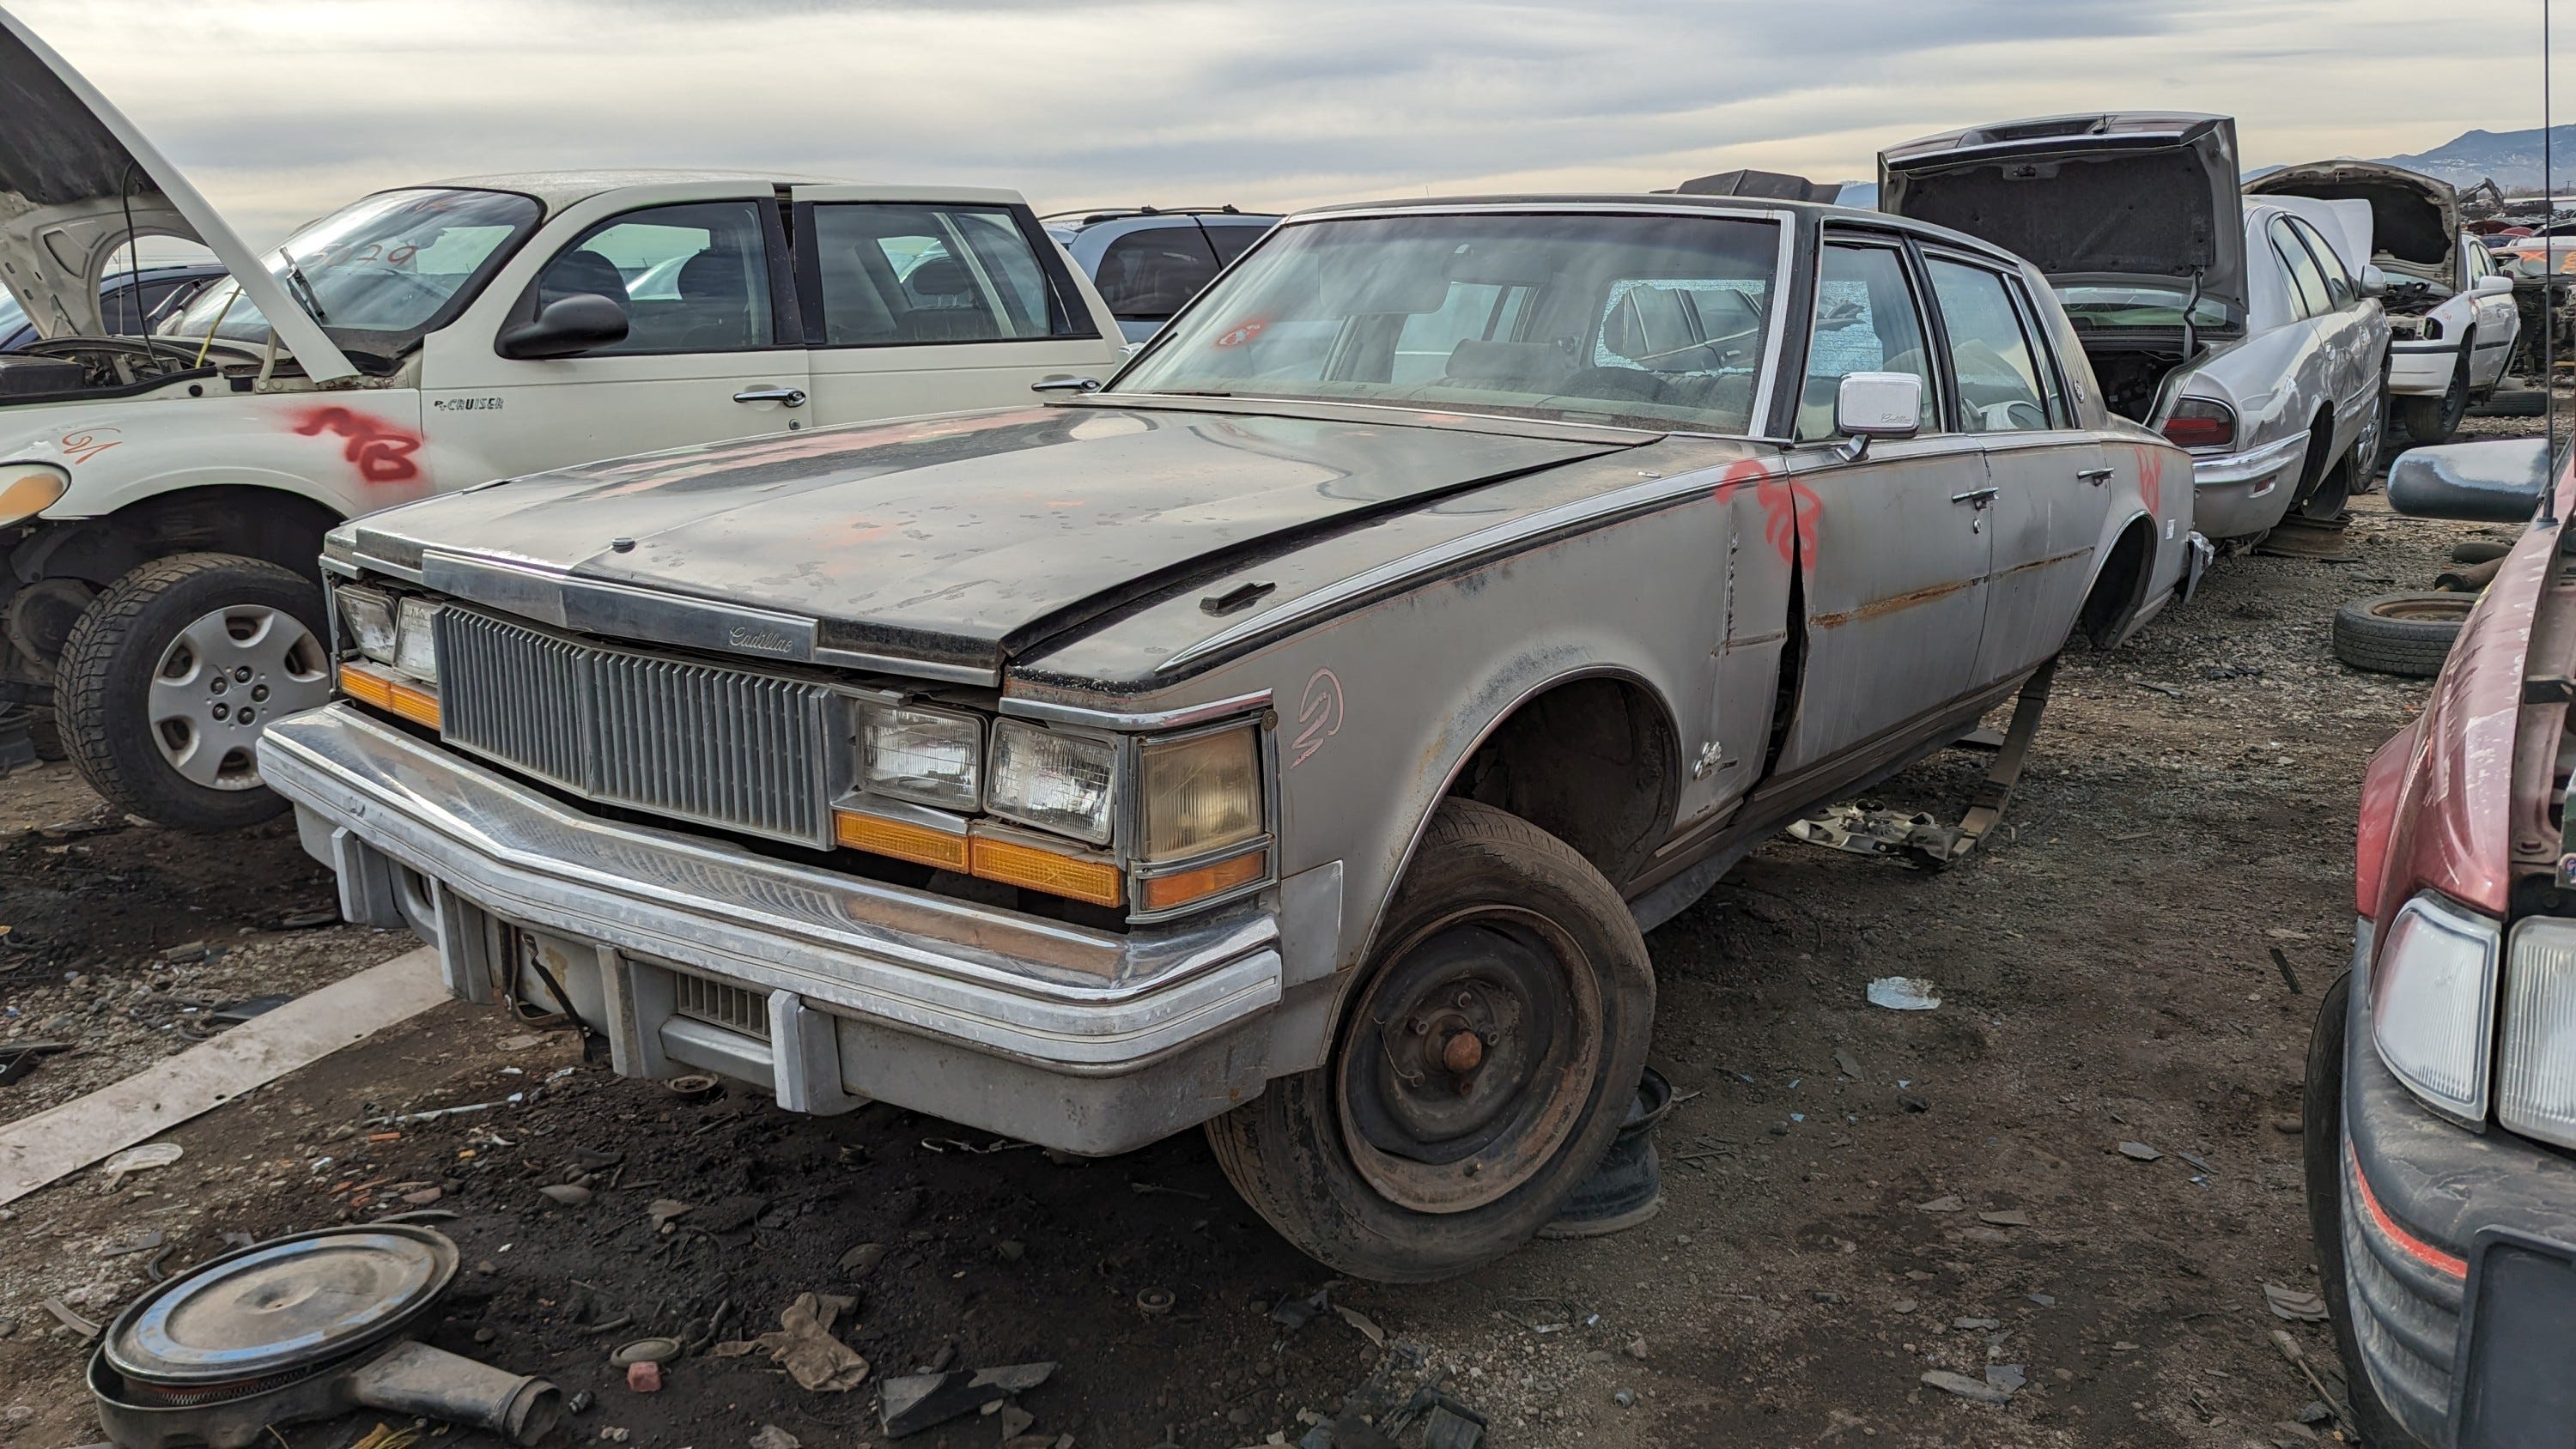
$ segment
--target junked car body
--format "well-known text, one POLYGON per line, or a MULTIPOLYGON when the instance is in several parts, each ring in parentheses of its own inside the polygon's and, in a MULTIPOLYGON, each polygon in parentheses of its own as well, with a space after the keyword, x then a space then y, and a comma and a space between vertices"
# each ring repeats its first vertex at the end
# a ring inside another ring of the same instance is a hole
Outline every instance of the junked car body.
POLYGON ((1294 1244, 1343 1270, 1391 1280, 1441 1277, 1506 1251, 1542 1226, 1608 1145, 1640 1075, 1655 991, 1642 935, 1802 811, 1955 741, 2083 634, 2110 644, 2167 606, 2193 572, 2183 453, 2107 412, 2071 329, 2035 272, 1972 239, 1869 213, 1755 200, 1661 197, 1485 198, 1323 210, 1287 219, 1099 390, 1045 407, 805 433, 579 467, 387 511, 331 535, 345 700, 278 724, 261 757, 355 921, 406 922, 438 943, 454 991, 556 1003, 606 1034, 620 1072, 723 1071, 815 1112, 877 1098, 1077 1153, 1113 1153, 1203 1123, 1231 1180, 1294 1244))
POLYGON ((2335 159, 2282 168, 2245 183, 2249 197, 2295 196, 2368 205, 2372 219, 2370 259, 2390 280, 2381 300, 2391 327, 2388 388, 2411 441, 2420 444, 2443 443, 2454 433, 2471 403, 2491 395, 2505 376, 2520 326, 2511 278, 2502 274, 2489 249, 2463 228, 2457 194, 2448 182, 2382 163, 2335 159))
POLYGON ((2473 1449, 2564 1441, 2571 1421, 2566 1367, 2576 1349, 2576 967, 2576 855, 2568 828, 2570 706, 2576 687, 2576 584, 2566 568, 2576 478, 2541 438, 2435 446, 2402 453, 2390 472, 2389 502, 2401 512, 2524 525, 2465 624, 2422 712, 2368 762, 2358 818, 2353 966, 2322 1000, 2307 1064, 2304 1161, 2315 1255, 2365 1444, 2473 1449))
POLYGON ((2051 278, 2116 413, 2161 431, 2194 454, 2195 527, 2215 540, 2258 540, 2292 511, 2327 520, 2375 473, 2382 440, 2388 323, 2379 305, 2368 237, 2348 235, 2355 217, 2304 197, 2241 198, 2232 120, 2167 112, 2058 117, 1969 128, 1892 147, 1880 154, 1880 208, 1971 233, 2025 257, 2051 278))
POLYGON ((651 171, 491 177, 379 192, 306 226, 275 250, 255 254, 112 106, 13 17, 0 12, 0 86, 20 100, 0 141, 0 278, 45 335, 0 363, 0 704, 54 704, 66 745, 93 785, 122 809, 177 826, 219 828, 282 811, 258 786, 251 745, 268 718, 328 697, 315 557, 328 526, 390 504, 613 452, 1011 401, 1047 377, 1105 373, 1121 357, 1115 320, 1014 193, 986 189, 845 184, 769 175, 651 171), (101 278, 137 234, 201 241, 230 272, 151 336, 109 336, 100 313, 101 278))

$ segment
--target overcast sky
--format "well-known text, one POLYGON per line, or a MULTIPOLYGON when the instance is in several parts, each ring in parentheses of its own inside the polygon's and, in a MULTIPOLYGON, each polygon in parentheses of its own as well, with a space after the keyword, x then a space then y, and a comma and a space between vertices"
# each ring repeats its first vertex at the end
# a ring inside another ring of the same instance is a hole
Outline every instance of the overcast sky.
POLYGON ((1458 0, 851 0, 1 0, 100 86, 258 244, 369 189, 465 173, 571 167, 693 165, 1017 187, 1045 209, 1104 204, 1290 206, 1321 201, 1504 189, 1641 189, 1739 165, 1861 180, 1881 144, 1976 122, 2075 110, 2170 108, 2237 115, 2247 164, 2422 151, 2473 127, 2507 131, 2539 124, 2538 0, 2499 0, 2444 23, 2439 0, 1849 0, 1845 3, 1462 3, 1458 0))

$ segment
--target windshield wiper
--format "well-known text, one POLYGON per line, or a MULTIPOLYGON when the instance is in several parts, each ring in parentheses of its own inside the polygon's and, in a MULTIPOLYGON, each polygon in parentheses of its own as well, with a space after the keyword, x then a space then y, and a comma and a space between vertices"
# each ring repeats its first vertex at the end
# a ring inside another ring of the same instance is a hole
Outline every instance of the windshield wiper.
POLYGON ((281 247, 276 252, 284 266, 284 275, 296 291, 298 299, 318 323, 328 324, 329 318, 313 288, 294 259, 281 247))

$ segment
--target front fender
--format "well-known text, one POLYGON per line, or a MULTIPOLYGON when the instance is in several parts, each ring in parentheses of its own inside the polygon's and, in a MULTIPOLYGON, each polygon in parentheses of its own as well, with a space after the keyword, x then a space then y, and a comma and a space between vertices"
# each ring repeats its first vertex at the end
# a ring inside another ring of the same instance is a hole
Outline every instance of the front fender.
POLYGON ((305 498, 344 518, 363 514, 436 491, 419 460, 418 392, 408 389, 354 389, 324 393, 156 397, 112 402, 76 402, 0 411, 0 460, 51 462, 71 472, 71 486, 43 517, 69 519, 106 516, 159 495, 206 486, 260 486, 305 498))

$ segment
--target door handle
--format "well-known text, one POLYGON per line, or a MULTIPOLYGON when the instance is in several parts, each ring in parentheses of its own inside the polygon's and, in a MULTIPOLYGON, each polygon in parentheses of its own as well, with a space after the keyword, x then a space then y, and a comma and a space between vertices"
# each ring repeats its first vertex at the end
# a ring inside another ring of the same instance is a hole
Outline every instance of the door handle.
POLYGON ((1950 495, 1953 504, 1964 504, 1983 511, 1998 495, 1999 489, 1994 485, 1950 495))
POLYGON ((1030 390, 1034 392, 1069 392, 1087 394, 1099 390, 1102 385, 1099 379, 1087 376, 1051 375, 1030 385, 1030 390))
POLYGON ((2096 486, 2100 486, 2113 476, 2115 469, 2110 467, 2097 467, 2078 470, 2075 476, 2096 486))
POLYGON ((732 399, 739 403, 748 403, 776 401, 789 408, 801 407, 807 400, 807 393, 802 388, 770 386, 758 386, 744 389, 735 393, 732 399))

